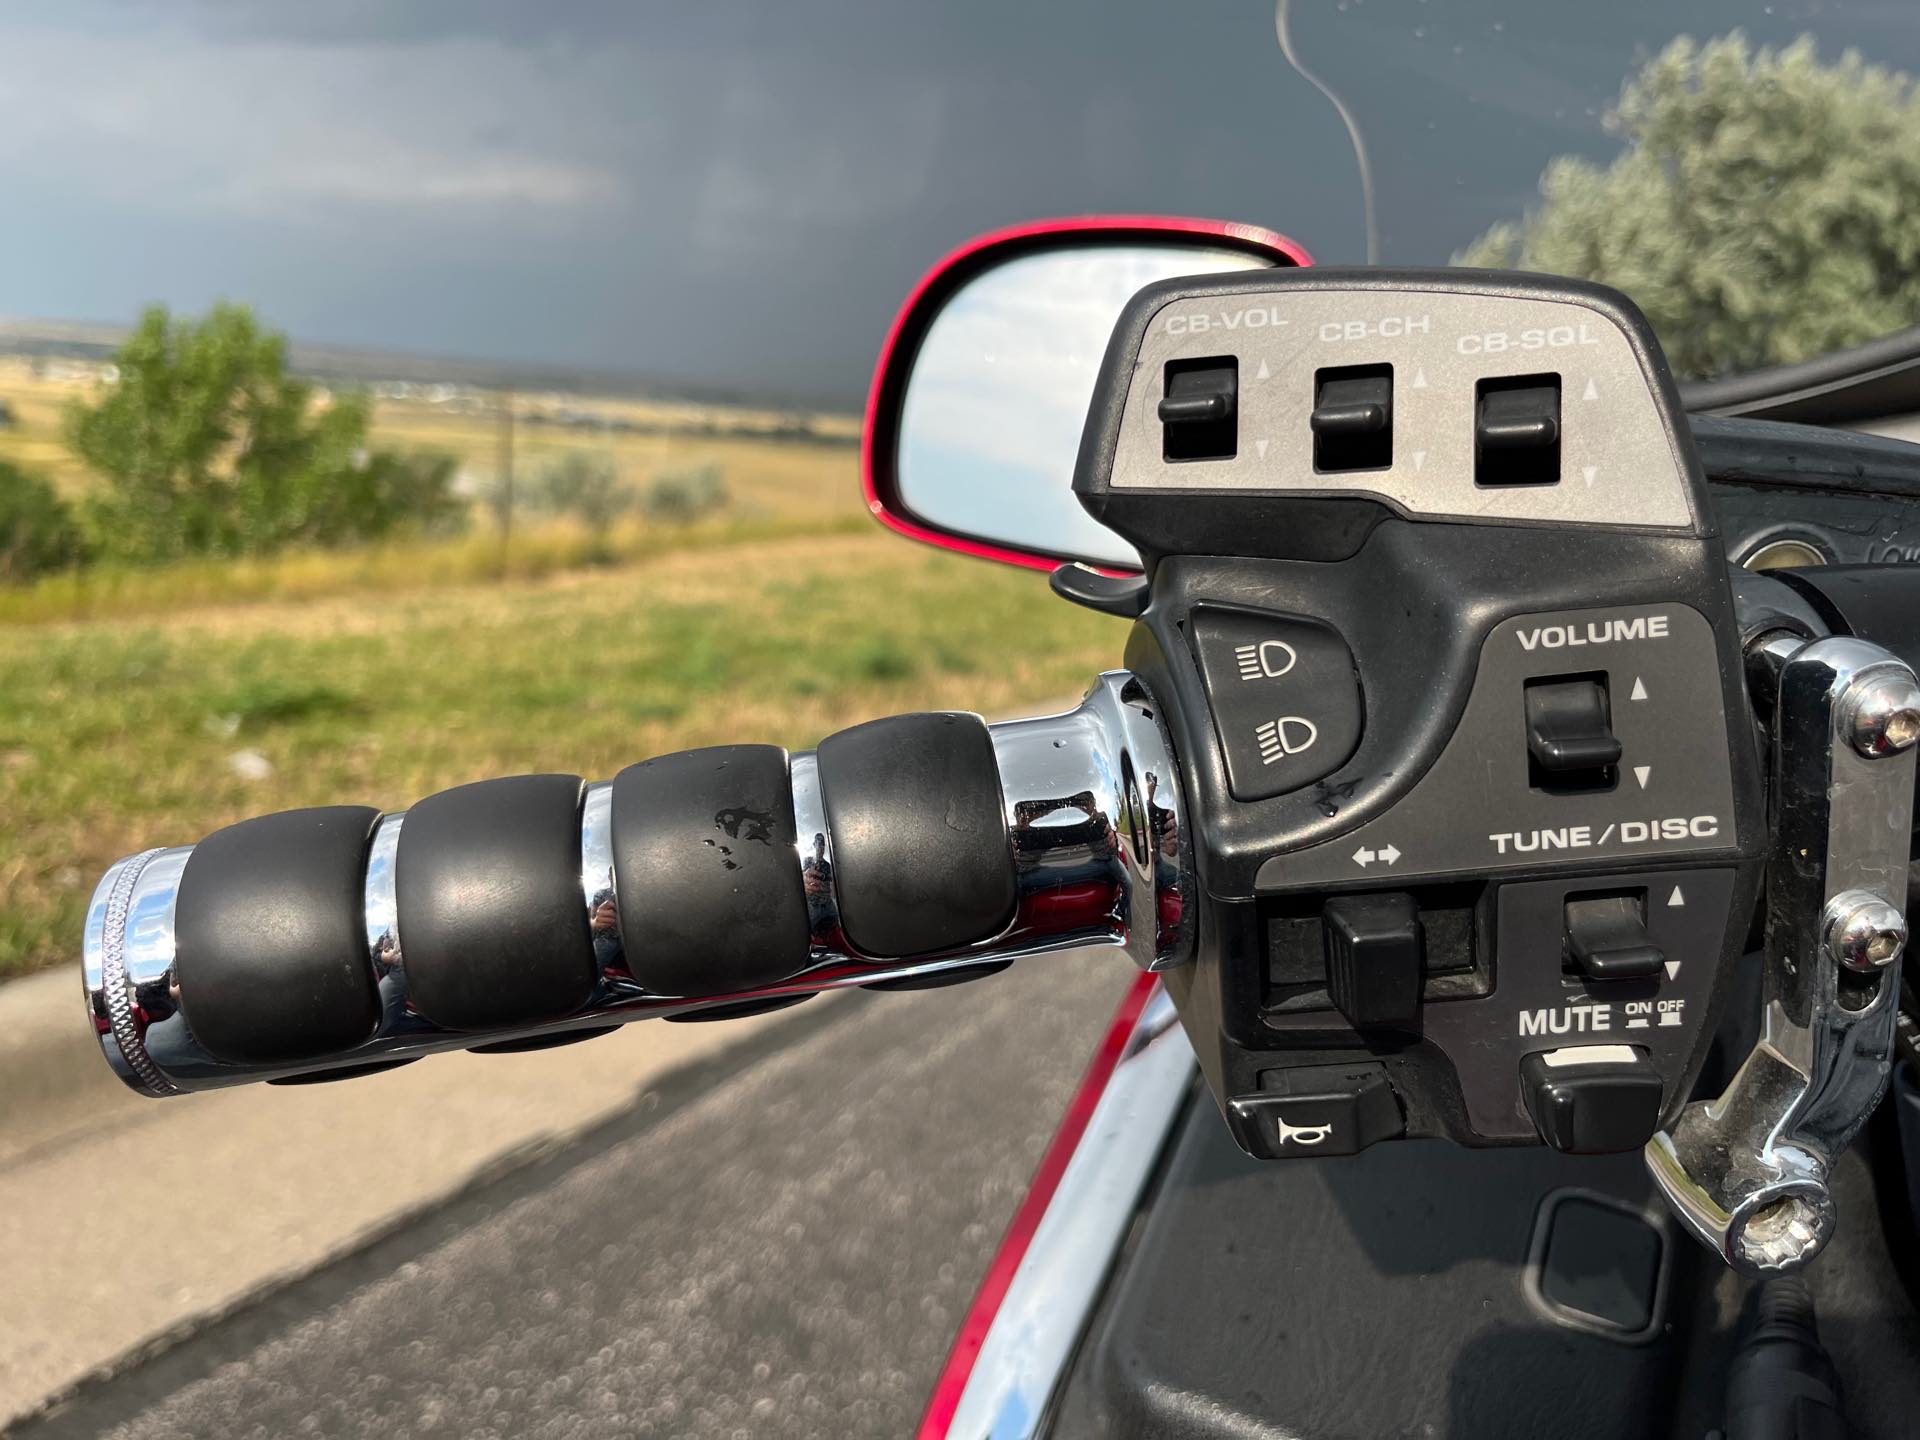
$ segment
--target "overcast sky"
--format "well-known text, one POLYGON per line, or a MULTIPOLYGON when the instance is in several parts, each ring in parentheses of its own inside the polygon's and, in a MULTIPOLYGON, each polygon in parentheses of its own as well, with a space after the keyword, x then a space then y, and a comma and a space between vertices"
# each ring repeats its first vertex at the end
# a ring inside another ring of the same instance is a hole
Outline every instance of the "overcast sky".
MULTIPOLYGON (((0 314, 124 323, 154 299, 194 309, 221 295, 249 301, 302 340, 604 368, 854 404, 893 308, 928 262, 973 232, 1040 215, 1119 209, 1211 215, 1269 224, 1300 239, 1323 261, 1361 261, 1367 252, 1359 171, 1341 116, 1282 56, 1267 0, 699 0, 327 0, 323 3, 65 0, 0 10, 0 314)), ((1469 0, 1307 0, 1294 16, 1296 52, 1358 115, 1374 166, 1383 259, 1437 263, 1494 219, 1524 208, 1544 159, 1561 152, 1612 153, 1598 116, 1634 59, 1683 28, 1709 34, 1743 20, 1759 38, 1784 39, 1806 27, 1911 68, 1915 25, 1910 2, 1741 4, 1561 6, 1469 0)))

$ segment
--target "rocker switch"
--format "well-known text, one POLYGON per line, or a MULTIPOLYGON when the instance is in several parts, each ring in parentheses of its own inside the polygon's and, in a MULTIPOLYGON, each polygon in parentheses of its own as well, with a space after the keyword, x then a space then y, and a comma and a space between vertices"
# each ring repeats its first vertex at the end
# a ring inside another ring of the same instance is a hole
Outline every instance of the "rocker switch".
POLYGON ((1477 388, 1475 416, 1475 482, 1481 486, 1550 485, 1560 480, 1561 402, 1559 375, 1536 375, 1482 381, 1477 388))
POLYGON ((1568 953, 1576 969, 1590 981, 1649 978, 1658 975, 1664 962, 1664 953, 1650 941, 1646 924, 1644 895, 1569 896, 1565 905, 1565 930, 1568 953))
POLYGON ((1524 693, 1525 730, 1534 787, 1551 791, 1611 789, 1615 778, 1614 768, 1622 756, 1622 743, 1612 734, 1608 691, 1604 675, 1545 678, 1527 682, 1524 693))
POLYGON ((1320 370, 1316 375, 1315 398, 1309 421, 1314 438, 1314 468, 1319 473, 1384 469, 1392 465, 1393 380, 1391 366, 1379 365, 1320 370))
POLYGON ((1163 459, 1172 462, 1233 458, 1237 451, 1237 358, 1217 357, 1171 362, 1166 369, 1164 397, 1156 408, 1163 435, 1163 459))

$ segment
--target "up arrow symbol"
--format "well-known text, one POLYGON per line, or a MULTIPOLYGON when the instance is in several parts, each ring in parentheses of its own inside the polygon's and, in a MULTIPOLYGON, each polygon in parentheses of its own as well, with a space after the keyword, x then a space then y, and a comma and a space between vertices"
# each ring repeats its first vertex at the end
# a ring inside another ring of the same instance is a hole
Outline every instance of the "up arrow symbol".
POLYGON ((1590 378, 1585 387, 1582 397, 1583 401, 1593 401, 1599 398, 1597 387, 1594 381, 1590 378))
POLYGON ((1680 908, 1685 906, 1685 900, 1680 886, 1676 884, 1673 889, 1666 904, 1671 908, 1680 908))
POLYGON ((1644 701, 1648 699, 1648 694, 1642 678, 1636 675, 1629 698, 1633 701, 1644 701))
POLYGON ((1271 374, 1267 363, 1263 358, 1254 378, 1261 381, 1269 379, 1271 374))
POLYGON ((1409 388, 1428 388, 1428 382, 1423 367, 1417 371, 1415 376, 1411 383, 1409 388))

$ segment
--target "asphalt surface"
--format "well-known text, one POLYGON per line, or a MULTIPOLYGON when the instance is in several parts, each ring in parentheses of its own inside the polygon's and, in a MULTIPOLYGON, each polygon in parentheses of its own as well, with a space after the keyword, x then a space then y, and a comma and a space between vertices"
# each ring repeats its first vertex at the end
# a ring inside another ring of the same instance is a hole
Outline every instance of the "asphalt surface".
POLYGON ((1112 953, 1034 958, 985 981, 940 991, 817 999, 750 1043, 668 1077, 627 1110, 558 1153, 475 1188, 416 1224, 281 1291, 9 1433, 19 1437, 461 1436, 888 1437, 910 1434, 951 1338, 1073 1087, 1131 976, 1112 953))

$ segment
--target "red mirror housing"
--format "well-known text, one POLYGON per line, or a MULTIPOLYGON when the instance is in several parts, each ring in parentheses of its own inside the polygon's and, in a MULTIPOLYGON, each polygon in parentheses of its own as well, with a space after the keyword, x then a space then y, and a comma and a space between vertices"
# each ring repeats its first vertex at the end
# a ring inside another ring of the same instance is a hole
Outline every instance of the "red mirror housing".
POLYGON ((899 428, 907 381, 921 343, 934 318, 961 287, 988 268, 1027 253, 1076 245, 1138 241, 1240 251, 1279 267, 1308 266, 1312 258, 1302 246, 1282 234, 1256 226, 1195 218, 1119 215, 1047 219, 1000 229, 972 239, 944 256, 923 276, 900 309, 883 344, 868 394, 861 446, 862 485, 868 508, 883 525, 910 538, 967 555, 1049 572, 1062 562, 1057 556, 993 543, 931 525, 907 506, 901 497, 897 464, 899 428))

